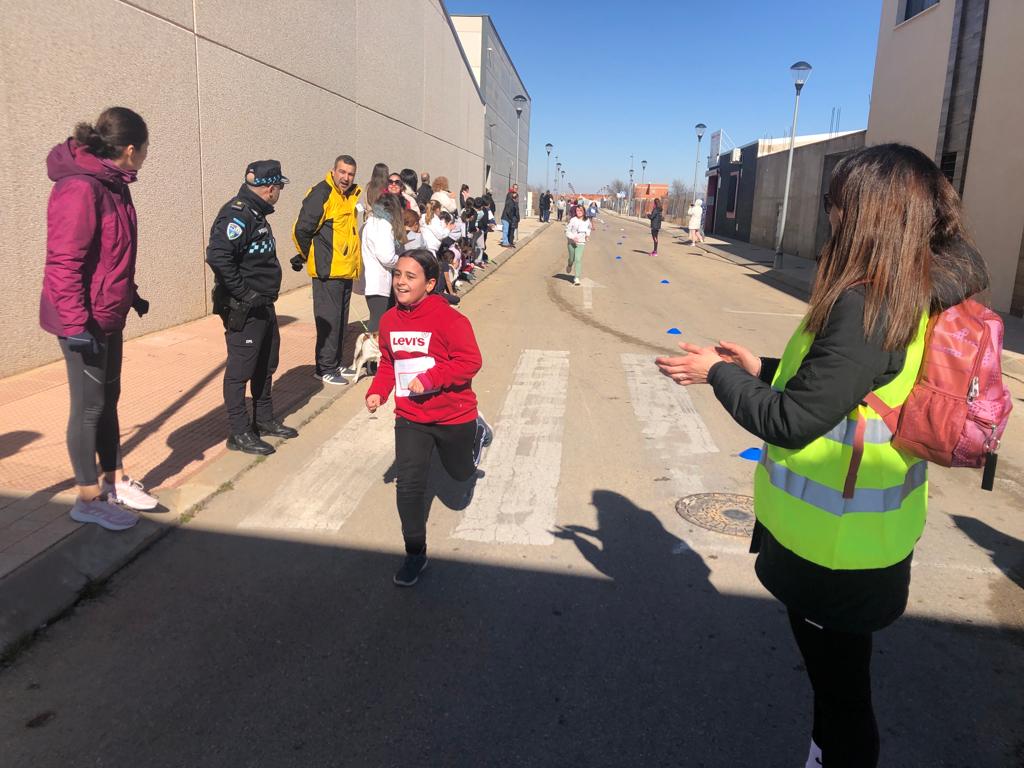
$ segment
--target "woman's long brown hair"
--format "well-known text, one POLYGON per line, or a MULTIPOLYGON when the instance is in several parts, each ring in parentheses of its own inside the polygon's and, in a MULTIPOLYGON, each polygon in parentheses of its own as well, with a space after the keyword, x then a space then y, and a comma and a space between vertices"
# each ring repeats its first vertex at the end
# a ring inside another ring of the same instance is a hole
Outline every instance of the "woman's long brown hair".
POLYGON ((842 159, 835 169, 829 187, 830 202, 841 211, 841 222, 832 232, 821 253, 816 280, 810 298, 806 329, 815 335, 824 328, 832 308, 843 292, 858 284, 865 284, 864 330, 866 338, 881 338, 884 350, 905 349, 915 338, 922 314, 931 308, 933 252, 946 251, 952 243, 970 242, 963 225, 959 196, 932 160, 915 148, 897 144, 886 144, 863 149, 842 159))

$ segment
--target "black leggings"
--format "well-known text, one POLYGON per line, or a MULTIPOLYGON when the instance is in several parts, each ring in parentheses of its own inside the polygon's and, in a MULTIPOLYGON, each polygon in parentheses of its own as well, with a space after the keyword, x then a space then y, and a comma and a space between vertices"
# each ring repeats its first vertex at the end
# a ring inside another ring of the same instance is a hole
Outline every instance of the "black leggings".
POLYGON ((872 648, 872 635, 837 632, 815 626, 793 612, 789 612, 790 625, 804 661, 814 694, 814 719, 812 737, 822 751, 822 765, 826 768, 876 768, 879 755, 879 735, 871 698, 870 663, 872 648))
POLYGON ((105 337, 99 336, 100 351, 96 354, 69 351, 65 338, 57 337, 65 359, 70 390, 70 410, 66 437, 68 450, 77 486, 89 486, 98 484, 96 458, 98 453, 103 472, 112 472, 122 467, 119 427, 117 408, 121 387, 120 383, 123 354, 123 336, 120 330, 105 337))
POLYGON ((656 252, 658 248, 658 244, 659 230, 655 229, 651 229, 651 233, 653 241, 653 248, 652 250, 656 252))
POLYGON ((365 297, 369 313, 369 317, 367 325, 369 332, 376 333, 379 329, 380 319, 392 305, 390 296, 366 295, 365 297))
POLYGON ((457 481, 467 481, 475 475, 474 454, 477 427, 475 420, 462 424, 450 425, 422 424, 398 417, 395 424, 397 491, 397 502, 407 554, 419 554, 426 549, 426 524, 428 512, 425 495, 432 454, 436 446, 443 466, 450 476, 457 481))

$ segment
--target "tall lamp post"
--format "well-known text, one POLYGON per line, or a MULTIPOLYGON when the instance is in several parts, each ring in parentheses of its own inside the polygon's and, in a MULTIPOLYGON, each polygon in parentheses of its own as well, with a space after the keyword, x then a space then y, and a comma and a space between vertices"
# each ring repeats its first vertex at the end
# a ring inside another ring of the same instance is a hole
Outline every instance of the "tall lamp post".
POLYGON ((790 69, 795 84, 795 98, 788 157, 786 177, 781 215, 777 228, 775 247, 776 253, 773 264, 773 268, 781 268, 783 264, 783 238, 788 208, 788 201, 794 152, 800 94, 804 85, 809 77, 812 68, 810 64, 802 60, 793 64, 790 69))
MULTIPOLYGON (((561 169, 561 163, 556 161, 556 171, 554 181, 555 187, 555 191, 556 197, 558 194, 559 176, 561 169)), ((557 161, 557 155, 556 158, 557 161)))
MULTIPOLYGON (((645 186, 644 185, 645 172, 647 161, 645 160, 641 160, 641 166, 642 170, 641 179, 641 187, 645 186)), ((640 209, 637 215, 643 215, 644 203, 639 206, 640 209)))
POLYGON ((545 188, 545 192, 547 192, 549 187, 550 171, 550 162, 551 152, 554 146, 550 143, 546 143, 545 147, 547 155, 546 175, 545 188))
POLYGON ((515 185, 518 186, 519 160, 520 138, 520 131, 521 115, 527 100, 523 95, 518 95, 513 98, 517 119, 516 145, 515 179, 515 185))
POLYGON ((695 127, 696 136, 698 141, 695 162, 695 167, 693 181, 693 202, 695 203, 697 196, 697 186, 696 188, 699 165, 699 161, 701 141, 707 126, 702 123, 698 123, 695 127))

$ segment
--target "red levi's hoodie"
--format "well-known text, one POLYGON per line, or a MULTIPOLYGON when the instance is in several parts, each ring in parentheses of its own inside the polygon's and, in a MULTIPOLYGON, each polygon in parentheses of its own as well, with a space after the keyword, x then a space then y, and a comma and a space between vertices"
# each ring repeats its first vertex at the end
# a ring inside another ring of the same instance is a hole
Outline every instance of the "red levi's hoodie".
POLYGON ((406 308, 399 305, 387 311, 380 320, 379 333, 380 359, 377 372, 367 395, 379 395, 384 402, 392 390, 396 390, 396 415, 414 422, 445 425, 460 424, 475 420, 477 416, 477 398, 471 387, 472 379, 481 368, 482 358, 469 320, 451 307, 443 297, 432 293, 414 307, 406 308), (417 376, 427 391, 420 395, 408 395, 408 383, 417 376))

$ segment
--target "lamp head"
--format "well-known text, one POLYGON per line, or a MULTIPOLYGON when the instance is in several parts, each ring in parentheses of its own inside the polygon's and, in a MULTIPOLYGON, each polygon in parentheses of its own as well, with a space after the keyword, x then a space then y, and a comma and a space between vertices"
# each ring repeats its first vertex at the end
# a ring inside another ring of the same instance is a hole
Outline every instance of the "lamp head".
POLYGON ((696 135, 699 141, 701 140, 706 130, 706 125, 702 123, 698 123, 695 127, 696 135))
POLYGON ((553 146, 551 143, 547 143, 545 146, 546 151, 549 156, 553 148, 553 146))
POLYGON ((793 64, 790 68, 791 73, 793 77, 795 85, 798 91, 803 87, 810 75, 812 67, 808 62, 802 60, 793 64))
POLYGON ((513 99, 515 106, 517 117, 521 116, 523 110, 528 100, 522 95, 516 95, 513 99))
POLYGON ((646 160, 642 160, 641 163, 642 169, 646 169, 647 162, 646 160))

